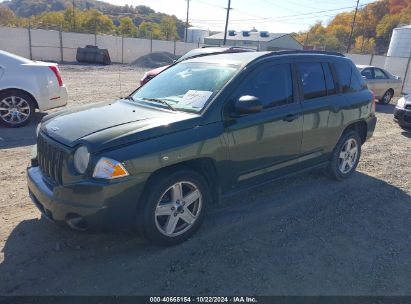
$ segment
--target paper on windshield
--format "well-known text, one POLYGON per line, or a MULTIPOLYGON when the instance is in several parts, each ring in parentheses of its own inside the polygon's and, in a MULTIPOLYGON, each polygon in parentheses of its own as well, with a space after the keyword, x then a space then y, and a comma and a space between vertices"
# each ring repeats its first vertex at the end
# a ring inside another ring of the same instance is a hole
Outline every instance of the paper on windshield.
POLYGON ((203 108, 205 104, 212 94, 213 92, 209 91, 191 90, 189 90, 183 97, 181 101, 177 104, 185 106, 189 106, 193 108, 203 108))

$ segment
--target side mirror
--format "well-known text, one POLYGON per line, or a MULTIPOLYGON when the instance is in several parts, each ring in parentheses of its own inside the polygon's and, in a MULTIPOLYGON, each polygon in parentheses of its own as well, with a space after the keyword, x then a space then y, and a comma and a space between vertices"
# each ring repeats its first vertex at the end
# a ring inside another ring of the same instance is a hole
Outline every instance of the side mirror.
POLYGON ((254 96, 246 95, 241 97, 235 102, 234 108, 234 112, 237 114, 249 114, 261 112, 263 109, 263 105, 259 98, 254 96))

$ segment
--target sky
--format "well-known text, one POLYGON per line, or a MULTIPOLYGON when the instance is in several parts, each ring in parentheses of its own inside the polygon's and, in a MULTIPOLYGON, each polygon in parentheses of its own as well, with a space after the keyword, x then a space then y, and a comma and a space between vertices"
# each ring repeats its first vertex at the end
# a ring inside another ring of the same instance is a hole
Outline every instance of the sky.
MULTIPOLYGON (((322 21, 326 24, 334 16, 340 12, 354 10, 357 0, 252 0, 231 0, 231 8, 228 28, 239 31, 244 30, 251 30, 254 26, 257 30, 281 33, 285 33, 302 31, 307 29, 318 20, 322 21)), ((227 4, 229 0, 190 0, 189 21, 192 25, 215 31, 224 31, 227 4)), ((146 5, 157 11, 177 16, 181 20, 186 20, 187 0, 140 0, 136 1, 128 0, 103 0, 107 2, 118 5, 123 5, 127 4, 135 6, 140 5, 146 5)), ((377 0, 359 0, 360 7, 365 4, 373 2, 377 0)))

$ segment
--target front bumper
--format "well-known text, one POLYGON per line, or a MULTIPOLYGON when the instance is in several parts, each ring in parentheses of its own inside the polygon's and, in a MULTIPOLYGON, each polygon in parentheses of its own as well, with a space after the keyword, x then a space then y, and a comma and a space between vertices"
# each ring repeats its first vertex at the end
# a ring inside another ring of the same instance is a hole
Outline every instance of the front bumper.
POLYGON ((393 120, 398 123, 401 127, 410 128, 411 128, 411 110, 406 109, 402 108, 395 108, 394 111, 394 116, 393 120))
POLYGON ((108 183, 96 181, 90 181, 63 186, 59 185, 55 186, 51 186, 43 176, 39 167, 29 167, 27 170, 27 179, 30 196, 33 202, 45 217, 54 222, 62 224, 69 224, 70 227, 79 230, 91 230, 96 231, 130 228, 134 223, 138 202, 144 185, 133 179, 124 180, 114 183, 108 183), (77 221, 78 227, 72 225, 72 219, 81 218, 81 222, 77 221))
POLYGON ((367 120, 367 131, 366 140, 370 139, 372 136, 375 130, 376 125, 377 121, 377 119, 375 115, 371 117, 367 120))

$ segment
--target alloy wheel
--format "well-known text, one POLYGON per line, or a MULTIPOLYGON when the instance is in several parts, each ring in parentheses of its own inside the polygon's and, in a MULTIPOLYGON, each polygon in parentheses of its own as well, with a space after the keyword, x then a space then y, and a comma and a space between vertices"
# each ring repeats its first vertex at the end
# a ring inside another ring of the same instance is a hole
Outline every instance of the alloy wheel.
POLYGON ((384 94, 383 99, 384 104, 388 104, 390 101, 392 97, 391 91, 388 91, 384 94))
POLYGON ((338 163, 338 167, 341 173, 346 174, 350 172, 354 167, 357 161, 358 155, 358 144, 356 140, 352 138, 349 138, 344 144, 339 155, 338 163))
POLYGON ((169 237, 174 237, 182 234, 189 230, 194 224, 200 215, 202 207, 202 202, 203 198, 199 189, 195 184, 187 181, 182 181, 177 183, 176 183, 167 189, 161 196, 156 206, 155 213, 155 223, 158 230, 163 234, 169 237))
POLYGON ((30 117, 31 111, 28 101, 21 97, 17 96, 8 96, 0 101, 0 116, 3 121, 7 123, 12 125, 16 124, 20 124, 26 121, 30 117))

